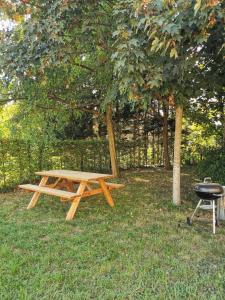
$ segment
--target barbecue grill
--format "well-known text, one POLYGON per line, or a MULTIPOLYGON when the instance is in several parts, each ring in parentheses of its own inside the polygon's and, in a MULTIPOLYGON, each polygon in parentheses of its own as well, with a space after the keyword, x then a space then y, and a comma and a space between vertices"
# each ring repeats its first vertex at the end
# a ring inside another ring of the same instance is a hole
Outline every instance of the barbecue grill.
POLYGON ((194 216, 198 210, 198 209, 211 210, 212 210, 213 216, 213 232, 215 235, 215 226, 219 226, 219 215, 220 201, 223 197, 224 193, 223 187, 219 184, 210 182, 212 178, 205 178, 203 183, 199 183, 194 186, 194 190, 196 194, 200 199, 192 215, 192 216, 187 218, 187 222, 190 226, 191 224, 194 216))

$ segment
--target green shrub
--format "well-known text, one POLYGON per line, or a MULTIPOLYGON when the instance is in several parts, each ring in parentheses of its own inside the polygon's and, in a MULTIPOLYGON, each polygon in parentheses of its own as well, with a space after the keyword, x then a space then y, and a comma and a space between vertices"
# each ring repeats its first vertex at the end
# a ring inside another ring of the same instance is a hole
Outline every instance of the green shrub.
MULTIPOLYGON (((20 183, 32 182, 35 178, 35 171, 51 169, 68 169, 94 172, 107 173, 111 172, 108 144, 108 140, 104 139, 63 140, 56 140, 50 143, 42 142, 6 139, 0 141, 0 193, 15 187, 20 183)), ((118 162, 121 169, 126 169, 142 167, 151 165, 152 154, 148 152, 148 145, 143 141, 138 141, 119 140, 117 143, 117 150, 118 162)))
POLYGON ((200 162, 199 163, 197 167, 197 172, 201 179, 205 177, 211 177, 213 182, 217 182, 221 184, 225 185, 225 149, 218 149, 214 150, 210 150, 205 154, 204 159, 200 162))

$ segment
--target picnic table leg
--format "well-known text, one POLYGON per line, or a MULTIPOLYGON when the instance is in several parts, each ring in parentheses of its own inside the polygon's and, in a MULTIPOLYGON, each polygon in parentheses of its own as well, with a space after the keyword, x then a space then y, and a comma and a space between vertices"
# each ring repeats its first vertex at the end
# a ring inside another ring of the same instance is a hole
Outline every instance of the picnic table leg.
POLYGON ((85 182, 81 182, 77 191, 77 194, 79 194, 79 196, 75 197, 67 214, 66 219, 67 220, 72 220, 74 216, 80 201, 82 197, 83 192, 84 193, 87 183, 85 182))
MULTIPOLYGON (((29 209, 33 208, 36 204, 41 194, 39 192, 35 192, 28 206, 27 205, 27 209, 29 209)), ((45 176, 41 179, 41 180, 39 184, 39 186, 44 186, 47 182, 49 177, 45 176)))
POLYGON ((102 178, 101 180, 100 178, 99 183, 103 191, 104 195, 106 199, 106 200, 111 207, 114 207, 114 202, 113 200, 110 192, 106 185, 104 180, 102 178))

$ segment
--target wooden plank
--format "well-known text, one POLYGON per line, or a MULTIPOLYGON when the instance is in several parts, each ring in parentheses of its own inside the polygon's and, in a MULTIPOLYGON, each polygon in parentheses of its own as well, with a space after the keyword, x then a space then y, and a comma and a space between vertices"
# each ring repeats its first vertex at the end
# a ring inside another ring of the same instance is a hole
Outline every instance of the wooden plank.
POLYGON ((80 195, 74 198, 76 199, 74 199, 68 212, 66 218, 66 220, 72 220, 74 216, 78 206, 81 199, 81 197, 82 197, 86 187, 86 182, 84 181, 82 181, 79 186, 78 191, 77 189, 77 194, 78 194, 80 195))
MULTIPOLYGON (((113 183, 105 182, 106 186, 110 188, 111 189, 116 189, 123 188, 126 186, 123 184, 113 183)), ((96 180, 93 180, 89 181, 89 182, 97 184, 98 184, 100 183, 96 180)))
POLYGON ((106 186, 112 189, 118 189, 123 188, 126 186, 124 184, 112 183, 105 182, 106 186))
POLYGON ((107 187, 105 182, 103 182, 105 181, 101 179, 100 178, 99 183, 103 191, 105 197, 108 203, 111 207, 114 207, 114 202, 110 193, 109 189, 107 187))
MULTIPOLYGON (((36 204, 40 196, 40 193, 39 192, 35 192, 29 204, 28 203, 27 209, 29 209, 33 208, 36 204)), ((41 180, 39 184, 39 187, 44 186, 47 182, 49 177, 48 176, 44 176, 41 180)))
POLYGON ((86 181, 93 180, 104 179, 113 178, 113 175, 109 174, 93 173, 76 171, 66 170, 51 170, 47 171, 43 171, 34 173, 37 175, 53 177, 59 178, 58 177, 62 178, 76 181, 76 180, 81 181, 86 181))
MULTIPOLYGON (((102 188, 97 188, 99 189, 93 189, 90 191, 85 191, 82 196, 82 199, 81 200, 84 198, 99 194, 103 193, 103 192, 102 188)), ((67 201, 73 201, 73 199, 62 199, 64 198, 60 199, 62 202, 67 202, 65 201, 69 202, 67 201)))
POLYGON ((39 186, 30 184, 25 184, 23 185, 19 185, 19 188, 31 191, 35 191, 36 192, 45 194, 49 195, 56 196, 67 199, 71 199, 77 196, 79 196, 79 194, 66 191, 56 189, 43 186, 39 186))
POLYGON ((84 192, 82 198, 91 196, 103 193, 103 192, 102 188, 97 188, 99 189, 93 189, 89 191, 84 192))
MULTIPOLYGON (((82 197, 81 201, 84 198, 92 196, 103 193, 103 192, 102 188, 96 188, 98 189, 93 189, 86 191, 85 190, 82 196, 82 197)), ((105 183, 108 189, 111 190, 115 188, 114 186, 113 184, 113 186, 109 185, 106 183, 105 183)), ((61 201, 71 201, 71 199, 61 199, 61 201)), ((122 184, 120 185, 119 183, 119 187, 115 187, 117 188, 121 188, 125 186, 122 184)), ((98 183, 98 184, 100 183, 96 182, 94 183, 98 183)))
MULTIPOLYGON (((92 189, 84 192, 82 196, 82 198, 84 198, 92 196, 103 193, 103 192, 102 188, 98 188, 96 189, 92 189)), ((125 186, 122 184, 117 184, 120 186, 114 187, 114 184, 111 185, 111 184, 105 182, 106 185, 109 190, 111 190, 115 188, 121 188, 125 186)), ((67 200, 69 199, 61 199, 61 201, 71 201, 71 199, 67 200)), ((94 182, 97 183, 98 183, 98 181, 94 182)))

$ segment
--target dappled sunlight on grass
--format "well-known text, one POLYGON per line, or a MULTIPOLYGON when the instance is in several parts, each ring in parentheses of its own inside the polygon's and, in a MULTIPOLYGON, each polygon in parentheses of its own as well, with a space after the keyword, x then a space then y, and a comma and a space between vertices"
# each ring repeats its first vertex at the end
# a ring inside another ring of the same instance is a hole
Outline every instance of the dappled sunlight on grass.
POLYGON ((138 177, 134 177, 134 181, 139 182, 149 182, 150 180, 145 179, 138 177))

